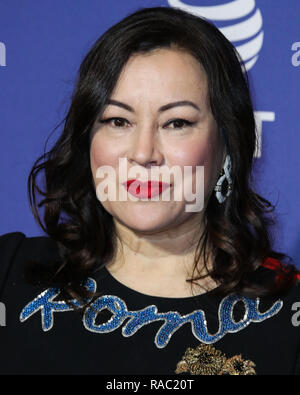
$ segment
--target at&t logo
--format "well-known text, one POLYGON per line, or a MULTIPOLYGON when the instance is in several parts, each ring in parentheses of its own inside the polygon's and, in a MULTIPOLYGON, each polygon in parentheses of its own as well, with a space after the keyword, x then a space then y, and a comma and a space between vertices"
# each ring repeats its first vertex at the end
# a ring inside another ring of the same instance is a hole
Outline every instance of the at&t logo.
MULTIPOLYGON (((168 0, 169 5, 203 17, 210 20, 215 24, 228 40, 230 40, 237 50, 245 64, 246 70, 250 70, 256 62, 259 56, 259 52, 262 47, 264 34, 262 29, 263 23, 262 16, 260 10, 256 7, 255 0, 238 0, 230 1, 226 4, 207 6, 189 5, 180 0, 168 0), (222 27, 222 22, 226 22, 226 26, 222 27), (230 25, 228 25, 228 21, 231 21, 230 25)), ((201 5, 201 0, 199 2, 201 5)))
POLYGON ((6 66, 6 48, 4 44, 5 43, 0 42, 0 66, 6 66))
MULTIPOLYGON (((224 4, 207 6, 201 5, 201 0, 198 1, 199 5, 190 5, 181 0, 168 0, 169 5, 210 20, 215 24, 224 35, 235 47, 242 59, 245 65, 247 71, 251 69, 257 61, 259 53, 262 48, 264 35, 263 28, 263 20, 260 10, 256 7, 255 0, 230 0, 224 4)), ((257 130, 257 140, 255 156, 260 158, 261 154, 262 123, 266 121, 271 122, 275 122, 275 113, 267 111, 255 111, 255 115, 257 130)))

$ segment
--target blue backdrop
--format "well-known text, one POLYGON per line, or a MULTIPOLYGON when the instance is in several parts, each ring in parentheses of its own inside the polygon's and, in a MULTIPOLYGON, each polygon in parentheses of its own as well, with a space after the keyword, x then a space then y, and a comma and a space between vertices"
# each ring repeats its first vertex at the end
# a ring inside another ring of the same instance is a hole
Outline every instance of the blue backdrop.
MULTIPOLYGON (((255 173, 258 192, 277 205, 277 230, 275 246, 278 250, 286 252, 295 259, 295 264, 300 268, 300 218, 299 195, 300 143, 299 124, 300 52, 300 0, 292 0, 117 0, 0 0, 0 120, 1 130, 0 163, 1 188, 0 205, 0 234, 12 231, 23 231, 28 237, 42 234, 29 208, 26 187, 27 177, 34 161, 43 151, 45 142, 50 133, 66 114, 77 70, 84 56, 94 42, 107 28, 138 8, 153 6, 182 7, 212 20, 235 45, 246 63, 249 72, 258 130, 261 136, 256 154, 255 173)), ((58 129, 49 140, 48 149, 56 139, 62 129, 58 129)))

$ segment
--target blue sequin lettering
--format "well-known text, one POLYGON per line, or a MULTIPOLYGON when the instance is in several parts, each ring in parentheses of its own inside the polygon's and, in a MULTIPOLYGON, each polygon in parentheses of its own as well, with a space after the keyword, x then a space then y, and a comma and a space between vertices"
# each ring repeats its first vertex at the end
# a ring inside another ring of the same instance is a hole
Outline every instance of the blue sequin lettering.
POLYGON ((222 331, 221 326, 222 328, 223 322, 219 323, 220 327, 218 332, 217 333, 213 335, 208 332, 207 325, 204 313, 202 310, 200 310, 190 314, 188 317, 190 322, 191 322, 192 327, 192 331, 194 335, 197 339, 201 340, 201 342, 208 344, 216 342, 222 335, 221 336, 222 331))
POLYGON ((106 295, 99 298, 88 308, 86 310, 84 314, 83 321, 85 328, 89 330, 94 332, 103 333, 110 332, 117 328, 121 325, 128 314, 126 304, 120 299, 110 295, 106 295), (108 309, 113 315, 108 322, 98 325, 95 324, 96 317, 99 312, 104 309, 108 309))
MULTIPOLYGON (((51 288, 41 293, 37 298, 36 298, 25 306, 20 315, 20 320, 22 323, 38 311, 41 310, 42 327, 44 331, 50 330, 53 326, 54 320, 53 313, 56 312, 70 311, 74 309, 63 301, 54 301, 52 300, 60 294, 60 290, 56 288, 51 288)), ((89 278, 85 283, 85 287, 91 292, 95 292, 96 288, 96 284, 95 280, 89 278)), ((72 300, 72 303, 79 308, 80 304, 77 300, 72 300)))
POLYGON ((177 313, 171 312, 173 313, 163 314, 161 315, 163 319, 165 319, 166 323, 161 327, 156 336, 155 341, 157 347, 161 348, 165 347, 168 343, 173 333, 181 327, 186 321, 186 316, 182 317, 177 313))
POLYGON ((180 316, 177 312, 157 313, 157 308, 153 305, 147 308, 140 311, 133 312, 129 312, 131 318, 122 329, 123 336, 130 336, 143 326, 155 321, 162 320, 166 322, 159 330, 155 338, 155 344, 160 348, 165 346, 168 342, 173 332, 177 330, 184 322, 184 318, 180 316))
POLYGON ((131 318, 130 319, 123 328, 122 331, 123 335, 127 337, 132 335, 139 329, 143 326, 147 324, 151 321, 151 322, 157 319, 157 310, 156 306, 152 305, 142 310, 135 312, 128 312, 128 314, 131 318))
POLYGON ((236 332, 244 328, 251 322, 259 322, 271 317, 281 309, 282 305, 282 301, 278 301, 267 311, 261 314, 258 310, 259 298, 255 300, 230 295, 224 298, 220 304, 219 309, 219 331, 215 334, 209 334, 204 312, 201 310, 195 311, 187 315, 183 316, 176 312, 158 313, 156 306, 152 305, 144 309, 137 311, 128 311, 127 307, 125 302, 116 296, 106 295, 96 300, 92 306, 86 310, 83 320, 85 328, 91 331, 101 333, 111 332, 121 326, 126 318, 130 318, 122 329, 123 336, 127 337, 131 336, 139 330, 143 326, 153 322, 161 320, 166 322, 158 331, 155 338, 155 343, 158 348, 162 348, 167 345, 173 333, 177 330, 184 324, 190 322, 194 336, 202 342, 208 344, 216 342, 227 333, 236 332), (108 322, 99 325, 95 325, 95 320, 98 312, 106 308, 111 311, 113 315, 108 322), (233 311, 235 304, 239 301, 243 301, 245 308, 245 312, 244 316, 239 322, 235 322, 233 316, 233 311))
MULTIPOLYGON (((122 328, 122 334, 125 338, 131 336, 144 326, 156 321, 165 321, 156 334, 154 341, 158 348, 166 347, 171 337, 183 324, 190 323, 193 334, 197 339, 203 343, 210 344, 215 342, 222 338, 226 333, 231 333, 239 331, 246 327, 251 322, 260 322, 271 317, 279 312, 283 304, 281 300, 276 301, 269 310, 262 313, 259 312, 259 298, 251 299, 235 295, 231 295, 224 297, 219 306, 218 314, 219 322, 219 327, 217 333, 211 335, 208 331, 205 313, 201 310, 196 310, 189 314, 182 316, 177 312, 171 311, 163 313, 158 313, 156 305, 152 305, 137 311, 128 311, 126 303, 117 296, 109 295, 104 295, 95 300, 85 311, 83 317, 83 323, 85 328, 90 331, 97 333, 106 333, 111 332, 121 327, 125 320, 129 319, 122 328), (244 303, 245 312, 244 315, 240 321, 236 322, 233 315, 235 304, 240 301, 244 303), (111 318, 105 322, 96 325, 97 314, 106 309, 113 313, 111 318)), ((54 321, 53 316, 53 312, 65 311, 69 311, 73 309, 62 301, 53 301, 54 298, 59 295, 59 290, 54 288, 45 291, 31 302, 25 306, 21 313, 20 318, 21 322, 23 322, 39 310, 41 310, 42 322, 42 327, 44 331, 51 329, 54 321)), ((96 284, 95 280, 89 278, 85 285, 90 292, 95 292, 96 288, 96 284)), ((74 300, 73 303, 78 306, 78 302, 74 300)))

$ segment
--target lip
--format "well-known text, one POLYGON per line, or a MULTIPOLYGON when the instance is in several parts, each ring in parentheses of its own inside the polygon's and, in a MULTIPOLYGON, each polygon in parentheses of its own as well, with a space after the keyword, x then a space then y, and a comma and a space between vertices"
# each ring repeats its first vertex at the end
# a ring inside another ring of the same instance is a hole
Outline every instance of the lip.
POLYGON ((165 190, 171 186, 169 183, 165 183, 160 181, 154 181, 150 180, 146 182, 139 181, 139 180, 132 179, 127 181, 122 184, 126 189, 129 193, 138 198, 150 198, 159 195, 165 190))

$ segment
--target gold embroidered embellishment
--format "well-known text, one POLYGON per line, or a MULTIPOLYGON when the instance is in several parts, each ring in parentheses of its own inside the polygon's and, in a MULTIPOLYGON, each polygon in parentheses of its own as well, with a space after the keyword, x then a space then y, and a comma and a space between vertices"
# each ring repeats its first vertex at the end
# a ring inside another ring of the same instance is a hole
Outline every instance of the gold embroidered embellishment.
POLYGON ((256 365, 251 361, 242 359, 241 355, 236 355, 227 359, 225 355, 219 350, 215 349, 212 345, 200 344, 194 349, 189 347, 186 351, 181 361, 178 362, 175 372, 177 374, 184 373, 194 375, 256 375, 254 368, 256 365))
POLYGON ((249 360, 243 360, 241 356, 242 355, 236 355, 226 361, 225 365, 221 368, 223 369, 217 374, 220 375, 227 375, 225 374, 234 375, 255 375, 256 373, 254 369, 255 365, 255 363, 249 360))

